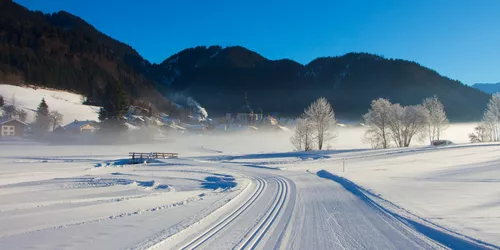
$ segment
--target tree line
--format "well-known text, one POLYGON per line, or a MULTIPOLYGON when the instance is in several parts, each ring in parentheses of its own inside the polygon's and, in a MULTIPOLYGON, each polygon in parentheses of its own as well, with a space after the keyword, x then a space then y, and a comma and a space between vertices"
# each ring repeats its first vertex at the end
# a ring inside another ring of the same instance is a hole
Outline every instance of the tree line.
MULTIPOLYGON (((363 140, 368 143, 374 148, 388 148, 393 146, 400 147, 409 147, 412 141, 417 140, 423 140, 427 137, 430 144, 440 143, 440 139, 442 134, 447 128, 449 124, 443 105, 436 96, 425 98, 421 105, 415 105, 403 106, 397 103, 393 104, 388 99, 380 98, 372 101, 370 108, 363 118, 366 129, 363 140)), ((322 97, 311 104, 304 112, 301 117, 297 119, 295 132, 291 138, 291 143, 299 150, 303 150, 307 151, 316 149, 321 150, 325 148, 325 144, 329 148, 337 135, 337 123, 334 110, 328 101, 322 97)), ((500 94, 498 97, 498 107, 497 126, 500 122, 500 94)))

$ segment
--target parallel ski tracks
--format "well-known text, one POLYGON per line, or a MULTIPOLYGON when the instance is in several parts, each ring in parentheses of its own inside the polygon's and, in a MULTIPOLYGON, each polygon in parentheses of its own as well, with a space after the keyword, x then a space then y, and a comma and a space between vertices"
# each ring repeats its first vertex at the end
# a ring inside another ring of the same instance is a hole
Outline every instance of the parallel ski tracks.
POLYGON ((277 219, 285 204, 289 191, 289 187, 287 181, 280 177, 277 176, 266 179, 260 177, 256 178, 257 184, 256 191, 243 203, 234 211, 196 237, 180 248, 181 249, 194 249, 198 248, 215 236, 222 230, 227 227, 244 212, 251 207, 262 194, 269 184, 268 181, 270 179, 274 180, 278 185, 276 195, 274 200, 270 207, 266 211, 264 215, 254 228, 245 236, 235 248, 236 249, 253 249, 260 243, 273 224, 277 219))

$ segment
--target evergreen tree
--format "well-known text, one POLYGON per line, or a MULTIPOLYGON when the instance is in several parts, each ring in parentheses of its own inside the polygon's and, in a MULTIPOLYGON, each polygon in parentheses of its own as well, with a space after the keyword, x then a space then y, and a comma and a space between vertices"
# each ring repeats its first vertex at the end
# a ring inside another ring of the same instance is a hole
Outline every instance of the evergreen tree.
POLYGON ((39 105, 36 112, 36 118, 34 126, 36 131, 35 132, 39 135, 41 135, 45 133, 49 130, 50 124, 49 108, 47 104, 44 99, 43 97, 42 100, 39 105))
POLYGON ((0 108, 4 106, 5 103, 4 102, 3 96, 0 95, 0 108))
POLYGON ((121 130, 125 129, 123 116, 126 111, 127 105, 126 101, 126 97, 123 90, 120 85, 107 84, 104 91, 103 97, 103 101, 102 106, 99 112, 99 119, 102 123, 104 129, 121 130))

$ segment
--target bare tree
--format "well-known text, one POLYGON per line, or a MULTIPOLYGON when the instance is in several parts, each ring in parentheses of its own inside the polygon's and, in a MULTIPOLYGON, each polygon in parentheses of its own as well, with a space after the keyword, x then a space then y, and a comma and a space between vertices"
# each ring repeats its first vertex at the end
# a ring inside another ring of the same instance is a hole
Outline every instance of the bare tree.
POLYGON ((423 106, 427 109, 429 113, 429 117, 427 127, 429 139, 431 144, 436 140, 440 140, 440 136, 442 132, 448 128, 449 122, 446 115, 443 104, 439 100, 436 95, 432 97, 426 98, 423 102, 423 106))
POLYGON ((373 149, 386 148, 390 145, 389 144, 385 144, 383 143, 384 141, 379 132, 377 128, 373 127, 368 127, 368 128, 364 135, 362 139, 363 142, 370 144, 373 149))
POLYGON ((429 115, 427 109, 420 105, 410 106, 405 107, 398 104, 392 104, 390 110, 389 128, 391 132, 391 136, 398 147, 409 147, 410 144, 413 138, 417 135, 424 132, 427 124, 429 115))
POLYGON ((499 133, 500 111, 500 93, 497 93, 493 94, 487 106, 487 108, 484 114, 483 118, 483 122, 490 126, 491 131, 491 135, 492 141, 498 141, 499 139, 499 133))
POLYGON ((305 111, 304 115, 307 121, 310 122, 313 127, 314 135, 316 140, 316 144, 319 150, 322 150, 324 144, 335 139, 336 137, 336 125, 335 114, 332 107, 327 100, 323 96, 311 104, 305 111))
POLYGON ((299 118, 296 122, 296 129, 294 135, 290 138, 292 143, 298 150, 302 150, 309 151, 313 149, 314 142, 313 139, 313 128, 311 123, 304 118, 299 118))
POLYGON ((27 112, 23 109, 19 109, 21 110, 18 110, 17 115, 18 119, 23 122, 26 122, 27 120, 27 116, 28 116, 27 112))
POLYGON ((365 141, 371 143, 372 147, 379 148, 388 148, 390 145, 390 136, 389 123, 391 106, 392 104, 386 99, 381 98, 372 101, 371 106, 367 114, 363 116, 365 123, 369 128, 365 134, 365 141))
POLYGON ((61 125, 63 119, 63 115, 61 114, 56 110, 52 111, 51 110, 49 114, 50 122, 51 126, 52 124, 52 130, 54 130, 59 126, 61 125))

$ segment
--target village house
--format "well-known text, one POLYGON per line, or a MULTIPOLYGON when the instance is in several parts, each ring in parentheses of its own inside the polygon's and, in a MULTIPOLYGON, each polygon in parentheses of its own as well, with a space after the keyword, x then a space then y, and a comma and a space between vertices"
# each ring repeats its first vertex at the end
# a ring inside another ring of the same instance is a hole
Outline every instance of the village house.
POLYGON ((1 137, 12 137, 16 136, 16 137, 20 136, 24 136, 26 132, 28 129, 28 125, 25 123, 17 119, 10 119, 8 120, 0 121, 0 126, 1 130, 0 133, 1 137))
POLYGON ((65 130, 65 132, 78 134, 79 133, 91 133, 96 131, 97 129, 97 123, 98 122, 86 120, 88 121, 80 121, 76 120, 71 123, 68 124, 61 128, 65 130))

